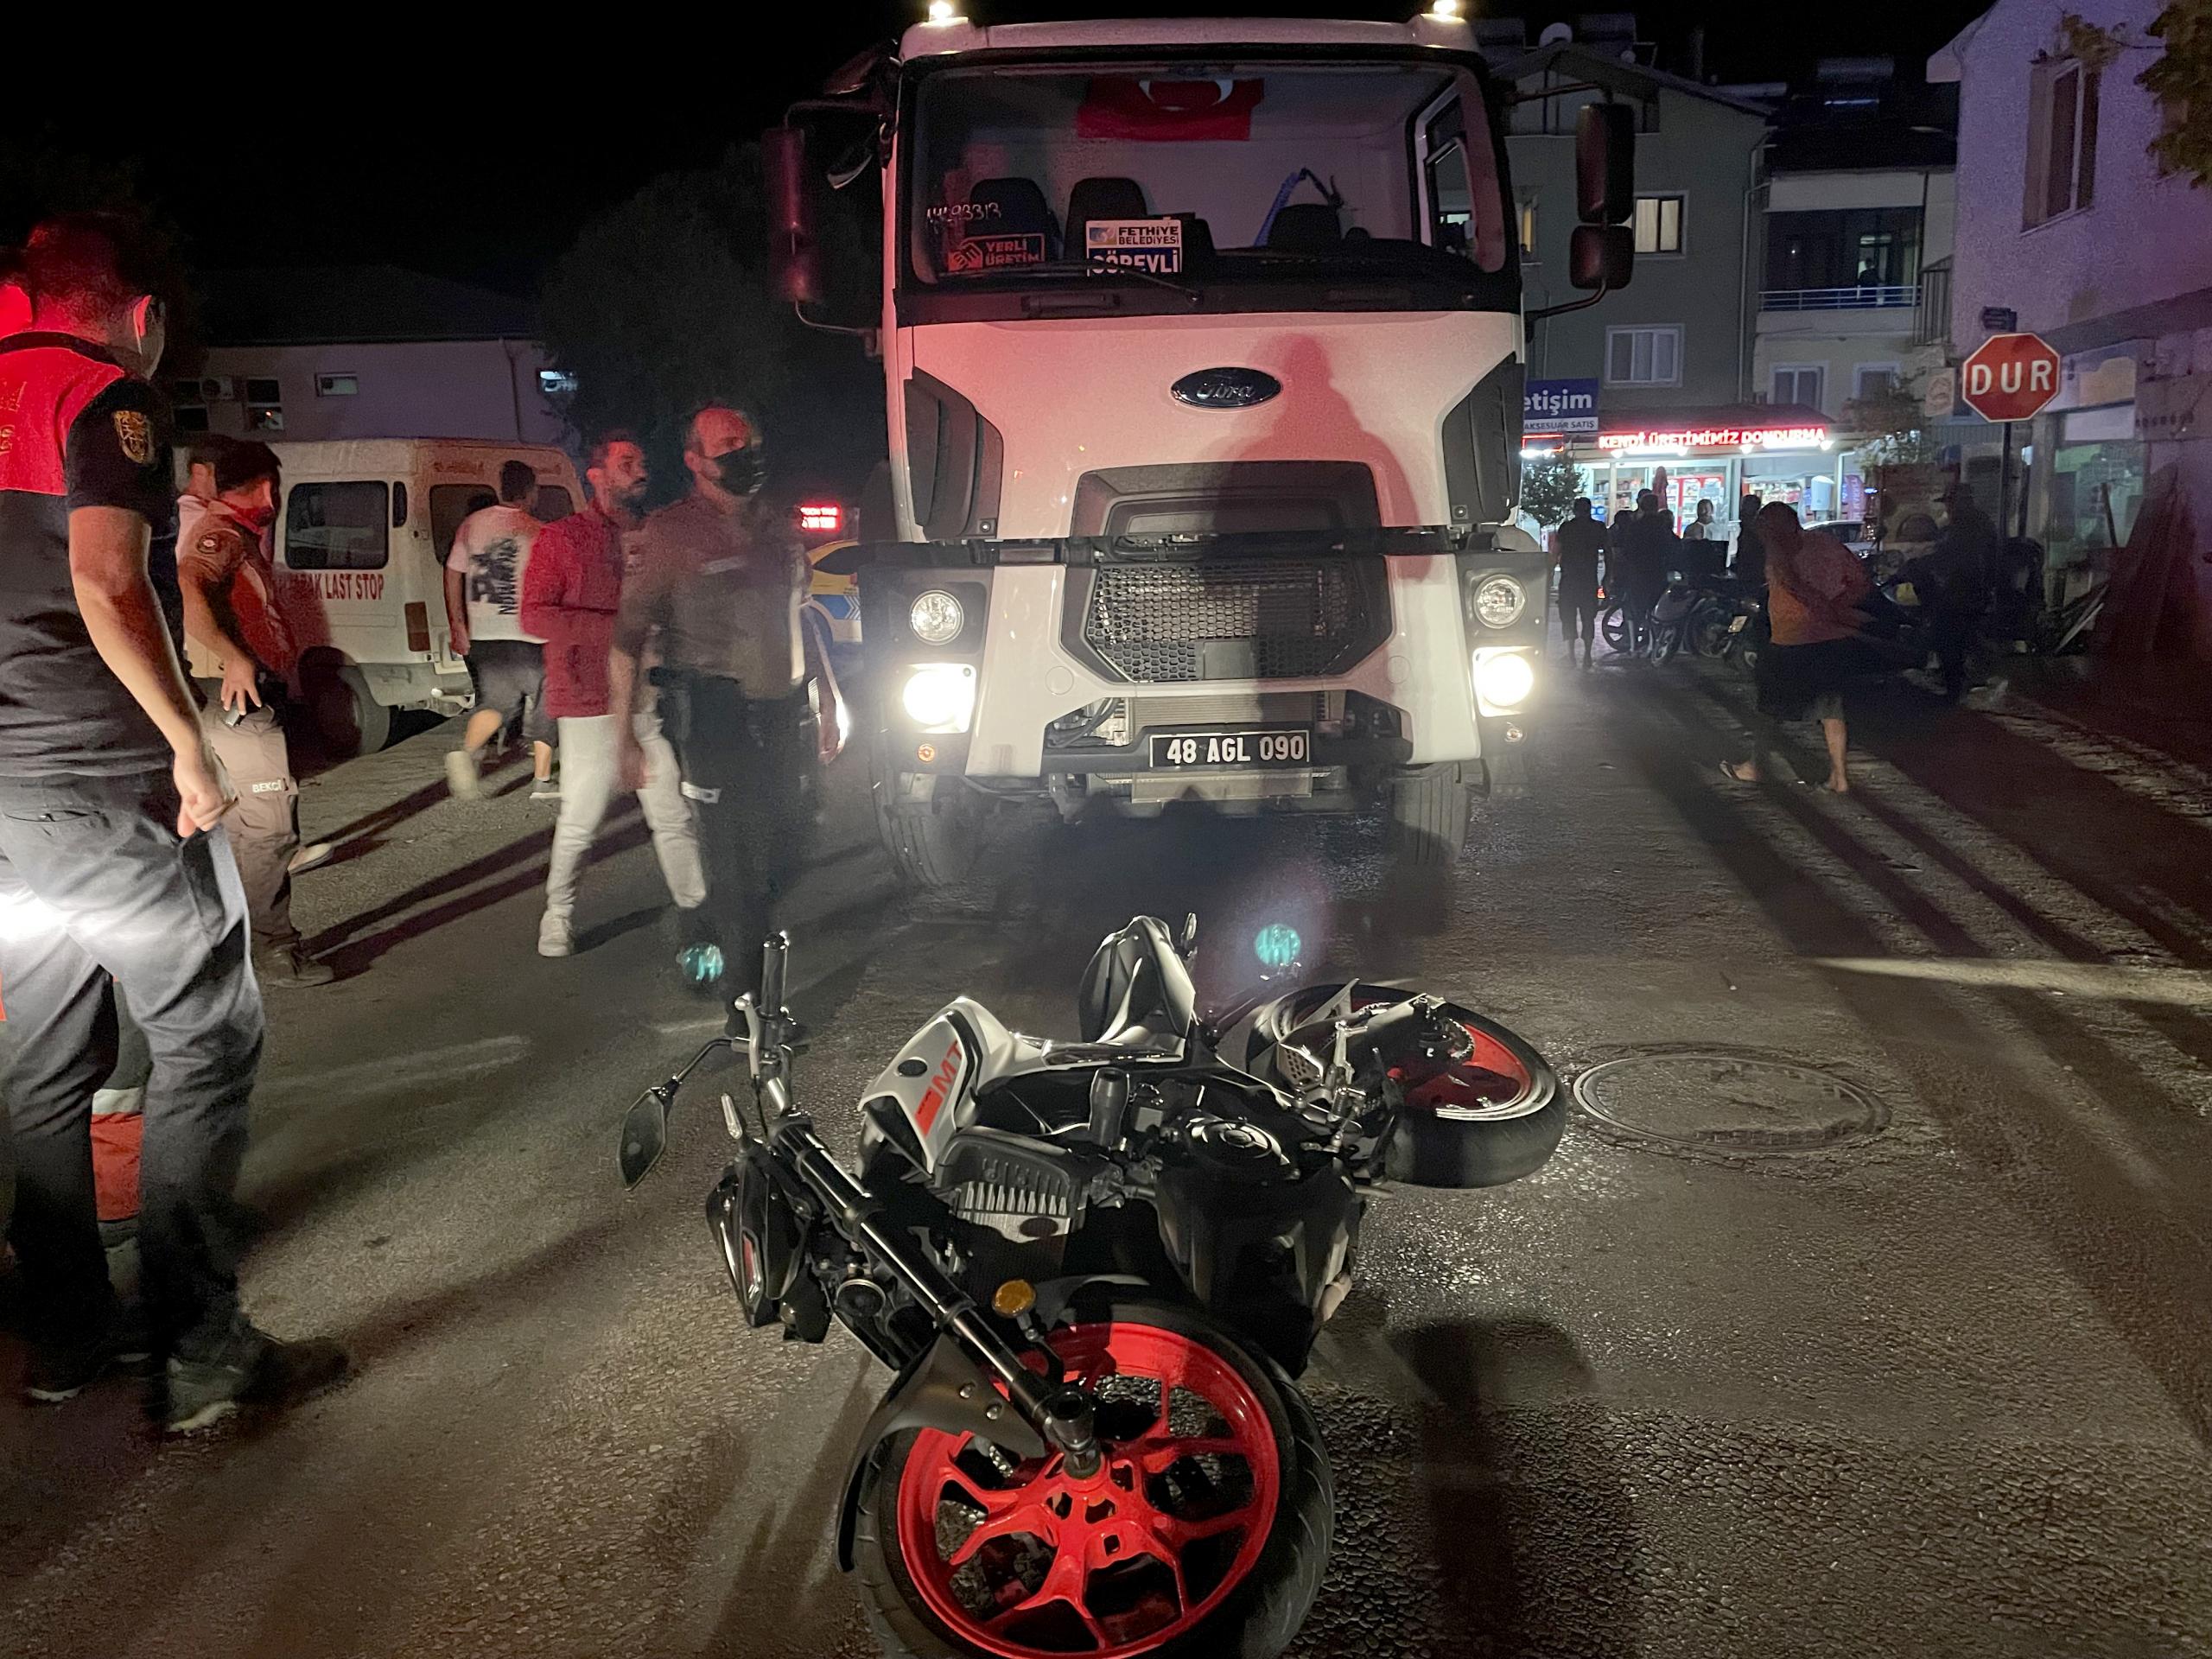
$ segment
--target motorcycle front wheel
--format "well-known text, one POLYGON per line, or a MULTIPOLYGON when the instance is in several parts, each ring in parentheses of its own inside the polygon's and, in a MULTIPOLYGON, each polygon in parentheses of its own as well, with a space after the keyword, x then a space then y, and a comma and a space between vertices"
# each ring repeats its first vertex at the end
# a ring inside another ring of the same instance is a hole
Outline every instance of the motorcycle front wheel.
POLYGON ((1103 1300, 1049 1338, 1069 1377, 1096 1392, 1103 1468, 1088 1480, 1071 1478, 1057 1455, 1020 1462, 969 1435, 923 1428, 887 1438, 870 1460, 861 1491, 855 1560, 874 1632, 887 1655, 912 1659, 1046 1659, 1049 1656, 1274 1659, 1293 1639, 1317 1594, 1330 1550, 1333 1500, 1326 1452, 1306 1402, 1280 1370, 1197 1312, 1162 1304, 1103 1300))

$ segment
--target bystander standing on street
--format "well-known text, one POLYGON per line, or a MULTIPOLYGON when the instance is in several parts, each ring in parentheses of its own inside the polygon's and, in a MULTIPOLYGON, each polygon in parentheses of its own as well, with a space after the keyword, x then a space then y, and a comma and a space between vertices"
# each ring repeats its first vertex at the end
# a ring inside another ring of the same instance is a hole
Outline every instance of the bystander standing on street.
POLYGON ((1581 642, 1583 667, 1587 670, 1594 666, 1592 653, 1598 604, 1600 559, 1606 544, 1606 529, 1594 519, 1592 504, 1589 497, 1576 497, 1572 505, 1570 516, 1555 531, 1560 631, 1572 664, 1577 637, 1581 642))
POLYGON ((1609 539, 1608 579, 1618 569, 1618 584, 1626 617, 1631 652, 1642 652, 1649 641, 1651 611, 1663 591, 1677 542, 1672 529, 1672 516, 1662 508, 1657 493, 1647 489, 1638 495, 1637 511, 1624 522, 1612 527, 1609 539))
POLYGON ((1765 584, 1765 553, 1759 538, 1757 523, 1762 503, 1758 496, 1747 493, 1739 499, 1737 537, 1731 571, 1738 581, 1755 587, 1765 584))
MULTIPOLYGON (((202 435, 187 450, 187 488, 177 496, 177 547, 188 550, 195 543, 201 520, 216 494, 216 457, 234 440, 218 435, 202 435)), ((330 861, 335 849, 330 842, 300 844, 290 857, 288 874, 296 876, 322 866, 330 861)), ((268 595, 272 614, 276 614, 273 580, 273 516, 270 525, 264 527, 259 538, 263 579, 262 592, 268 595)), ((276 504, 281 512, 281 492, 276 504)))
POLYGON ((198 1428, 251 1398, 283 1399, 342 1372, 345 1357, 328 1343, 281 1344, 251 1325, 240 1310, 226 1211, 238 1173, 264 1028, 243 889, 221 818, 229 808, 183 664, 168 411, 149 383, 164 346, 163 274, 133 225, 108 216, 80 216, 41 225, 8 272, 31 300, 31 328, 0 342, 0 407, 9 410, 10 441, 0 446, 0 975, 18 1043, 4 1083, 17 1179, 11 1230, 35 1333, 27 1393, 46 1402, 68 1399, 112 1364, 165 1354, 164 1423, 174 1431, 198 1428), (90 1123, 94 1094, 117 1065, 118 989, 146 1039, 151 1058, 144 1104, 139 1221, 147 1319, 140 1330, 118 1302, 99 1240, 90 1123))
POLYGON ((1827 533, 1803 530, 1794 508, 1771 502, 1759 511, 1757 531, 1764 550, 1772 638, 1756 664, 1758 725, 1753 755, 1745 762, 1723 765, 1726 775, 1739 782, 1759 782, 1775 745, 1775 723, 1811 718, 1821 725, 1829 766, 1826 787, 1839 794, 1849 791, 1843 686, 1866 664, 1857 606, 1871 588, 1862 563, 1847 545, 1827 533))
POLYGON ((213 497, 205 505, 190 542, 180 543, 179 572, 187 636, 219 668, 219 678, 200 682, 207 738, 238 802, 228 827, 251 918, 256 970, 264 985, 308 987, 327 983, 335 976, 329 964, 307 957, 289 912, 293 868, 328 857, 327 844, 302 849, 297 828, 298 790, 277 706, 298 652, 274 600, 274 578, 263 543, 281 495, 279 462, 267 444, 238 441, 219 446, 212 458, 213 497))
MULTIPOLYGON (((573 918, 580 869, 619 786, 618 715, 609 710, 608 666, 625 575, 624 536, 637 529, 648 482, 644 451, 631 433, 615 430, 595 438, 586 454, 590 502, 584 510, 546 526, 538 535, 524 580, 521 609, 524 627, 544 639, 546 708, 557 722, 563 778, 561 803, 552 844, 538 950, 543 957, 566 957, 575 950, 573 918)), ((637 792, 671 895, 679 910, 696 913, 707 897, 696 823, 682 789, 680 770, 654 707, 629 714, 634 741, 644 756, 644 775, 637 792)))
POLYGON ((447 756, 448 782, 456 798, 480 800, 482 755, 495 735, 519 733, 532 743, 533 798, 555 798, 551 723, 543 709, 544 663, 541 642, 526 631, 520 618, 520 596, 534 543, 543 526, 528 511, 537 493, 536 474, 527 462, 510 461, 500 468, 499 502, 469 515, 458 528, 447 561, 445 587, 448 618, 454 649, 467 659, 477 702, 464 728, 462 747, 447 756))
POLYGON ((2000 558, 2002 539, 1995 524, 1961 483, 1943 497, 1948 518, 1925 566, 1925 588, 1921 602, 1929 607, 1930 643, 1937 661, 1939 678, 1933 686, 1947 702, 1958 702, 1969 683, 1968 659, 1976 631, 1990 606, 2000 558))
POLYGON ((683 791, 696 806, 709 894, 704 916, 721 957, 721 990, 727 1001, 758 988, 761 943, 769 930, 773 889, 798 833, 801 778, 807 762, 800 611, 809 574, 803 550, 787 522, 760 498, 766 459, 758 424, 738 409, 715 404, 699 410, 689 426, 683 457, 694 480, 690 495, 646 519, 624 588, 613 645, 609 687, 624 787, 642 788, 649 772, 648 755, 631 717, 639 707, 639 661, 656 645, 663 656, 664 716, 682 766, 683 791))
MULTIPOLYGON (((218 435, 202 435, 187 450, 187 488, 177 496, 177 547, 187 550, 194 545, 202 518, 218 491, 215 481, 217 456, 235 440, 218 435)), ((298 845, 289 861, 289 874, 298 876, 327 863, 334 853, 334 843, 324 842, 298 845)), ((273 515, 271 524, 262 530, 259 539, 263 594, 267 595, 272 615, 279 614, 274 601, 273 567, 273 515)), ((281 491, 275 504, 281 512, 281 491)))

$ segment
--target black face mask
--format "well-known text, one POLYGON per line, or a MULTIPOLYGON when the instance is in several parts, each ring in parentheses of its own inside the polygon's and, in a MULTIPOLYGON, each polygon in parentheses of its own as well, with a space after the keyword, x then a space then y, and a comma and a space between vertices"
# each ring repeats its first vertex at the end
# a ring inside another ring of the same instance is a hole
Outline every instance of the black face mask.
POLYGON ((758 493, 765 484, 767 470, 766 460, 761 446, 754 444, 727 452, 715 458, 720 483, 724 489, 734 496, 750 496, 758 493))

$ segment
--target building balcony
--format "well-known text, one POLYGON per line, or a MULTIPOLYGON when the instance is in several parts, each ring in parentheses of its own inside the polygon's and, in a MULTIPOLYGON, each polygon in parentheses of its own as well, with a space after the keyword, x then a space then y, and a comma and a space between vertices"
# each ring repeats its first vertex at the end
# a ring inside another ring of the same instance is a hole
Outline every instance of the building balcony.
POLYGON ((1916 306, 1921 295, 1917 285, 1868 285, 1862 286, 1761 290, 1760 305, 1761 311, 1786 312, 1863 310, 1908 308, 1916 306))

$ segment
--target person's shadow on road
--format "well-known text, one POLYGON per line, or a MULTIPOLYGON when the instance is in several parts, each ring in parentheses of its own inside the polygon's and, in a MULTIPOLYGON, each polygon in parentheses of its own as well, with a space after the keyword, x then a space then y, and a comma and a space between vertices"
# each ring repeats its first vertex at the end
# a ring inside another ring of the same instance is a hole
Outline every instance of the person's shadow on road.
POLYGON ((1356 1292, 1317 1349, 1313 1389, 1332 1447, 1337 1491, 1336 1560, 1300 1651, 1358 1651, 1354 1635, 1405 1622, 1389 1645, 1471 1659, 1513 1659, 1570 1653, 1592 1659, 1630 1659, 1640 1649, 1638 1532, 1630 1494, 1612 1459, 1592 1373, 1571 1338, 1541 1317, 1520 1313, 1385 1332, 1380 1299, 1356 1292), (1361 1607, 1370 1580, 1395 1599, 1394 1608, 1361 1607), (1376 1414, 1370 1390, 1390 1397, 1388 1426, 1363 1421, 1376 1414))

